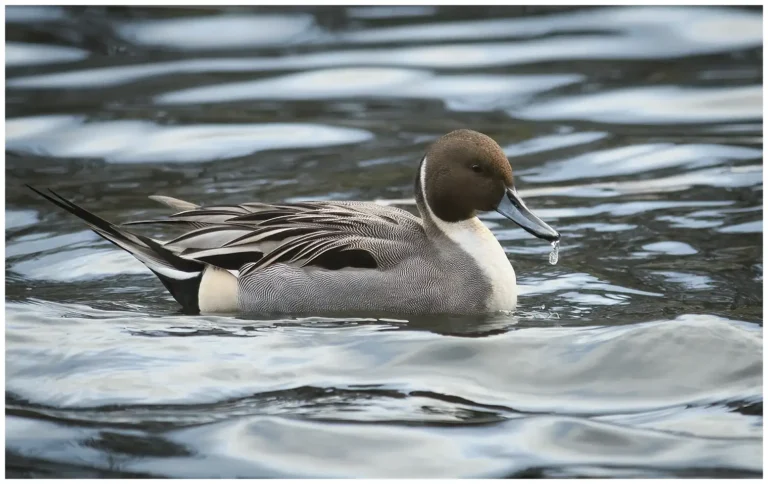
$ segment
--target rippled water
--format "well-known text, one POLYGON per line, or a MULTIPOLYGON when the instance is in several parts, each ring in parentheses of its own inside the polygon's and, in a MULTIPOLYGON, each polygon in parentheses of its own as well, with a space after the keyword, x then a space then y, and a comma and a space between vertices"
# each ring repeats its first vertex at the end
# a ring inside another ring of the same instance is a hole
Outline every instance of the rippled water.
POLYGON ((760 9, 638 7, 597 9, 408 7, 168 9, 9 7, 6 12, 6 463, 11 476, 333 477, 448 476, 759 476, 762 472, 762 202, 762 15, 760 9), (203 203, 321 199, 385 200, 412 209, 412 181, 420 155, 435 137, 462 126, 482 131, 497 139, 513 162, 517 183, 529 206, 564 235, 557 266, 548 264, 549 246, 497 215, 484 217, 514 263, 522 294, 516 315, 481 318, 304 318, 273 320, 251 316, 182 316, 162 285, 140 264, 22 186, 52 187, 109 219, 149 218, 166 213, 146 196, 159 193, 203 203))

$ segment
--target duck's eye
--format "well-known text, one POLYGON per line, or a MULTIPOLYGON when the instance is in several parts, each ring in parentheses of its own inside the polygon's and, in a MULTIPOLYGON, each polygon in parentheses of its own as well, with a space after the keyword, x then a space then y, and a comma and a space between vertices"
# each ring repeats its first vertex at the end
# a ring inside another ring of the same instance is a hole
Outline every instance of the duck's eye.
POLYGON ((482 169, 481 165, 477 164, 475 164, 471 166, 471 168, 472 170, 477 173, 481 173, 482 171, 482 169))

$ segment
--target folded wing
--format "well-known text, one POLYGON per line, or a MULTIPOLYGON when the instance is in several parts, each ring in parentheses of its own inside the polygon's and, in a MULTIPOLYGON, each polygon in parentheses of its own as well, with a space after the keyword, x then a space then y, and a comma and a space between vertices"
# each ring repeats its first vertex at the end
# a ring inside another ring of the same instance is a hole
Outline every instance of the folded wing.
POLYGON ((238 272, 242 276, 277 263, 291 264, 301 267, 311 266, 334 270, 352 267, 357 268, 380 269, 397 263, 398 257, 410 251, 401 246, 412 242, 409 237, 422 231, 420 220, 406 211, 364 202, 308 202, 277 204, 252 203, 201 207, 174 199, 172 204, 162 200, 157 200, 176 208, 189 208, 163 219, 131 222, 122 225, 170 224, 192 230, 164 243, 164 247, 180 257, 238 272))

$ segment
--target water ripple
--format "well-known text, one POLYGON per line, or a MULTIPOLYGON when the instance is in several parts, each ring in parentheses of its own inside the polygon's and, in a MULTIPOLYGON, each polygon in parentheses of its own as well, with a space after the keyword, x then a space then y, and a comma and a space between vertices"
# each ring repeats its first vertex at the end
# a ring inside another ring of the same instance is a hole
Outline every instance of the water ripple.
POLYGON ((162 20, 154 20, 126 23, 118 27, 118 33, 127 40, 141 45, 158 46, 184 50, 213 50, 217 49, 272 46, 281 46, 295 42, 308 36, 314 28, 314 16, 306 14, 286 15, 274 14, 272 15, 223 15, 208 17, 177 18, 162 20))
POLYGON ((364 68, 346 68, 321 70, 254 81, 200 87, 163 94, 155 99, 160 104, 176 104, 229 102, 245 100, 308 100, 365 97, 385 97, 429 99, 433 98, 442 99, 454 106, 473 107, 479 111, 512 97, 520 98, 578 82, 581 76, 567 75, 537 75, 525 76, 469 75, 437 76, 425 71, 402 69, 364 68))
POLYGON ((44 64, 64 63, 82 60, 88 56, 88 52, 79 49, 52 45, 32 44, 13 42, 6 42, 5 49, 5 63, 6 67, 11 67, 44 64))
POLYGON ((585 120, 607 123, 647 124, 706 123, 729 121, 741 121, 762 118, 762 87, 757 85, 734 88, 685 88, 674 86, 663 86, 625 89, 558 99, 510 111, 513 116, 526 119, 545 120, 555 119, 562 120, 585 120))
POLYGON ((359 143, 371 139, 373 135, 363 130, 301 123, 283 124, 235 124, 180 126, 165 126, 147 121, 110 121, 85 123, 79 115, 9 119, 6 123, 6 148, 12 151, 56 157, 75 157, 102 158, 109 162, 122 163, 163 162, 200 162, 244 156, 258 151, 291 148, 306 148, 359 143))

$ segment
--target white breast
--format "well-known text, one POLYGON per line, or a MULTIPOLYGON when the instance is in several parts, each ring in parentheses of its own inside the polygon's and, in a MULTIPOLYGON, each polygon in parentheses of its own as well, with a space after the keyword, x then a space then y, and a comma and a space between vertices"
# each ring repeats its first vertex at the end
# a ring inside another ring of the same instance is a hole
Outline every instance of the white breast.
POLYGON ((517 303, 517 297, 516 276, 513 268, 503 249, 491 231, 476 217, 462 222, 448 223, 434 217, 437 226, 454 242, 473 258, 490 282, 492 289, 492 296, 489 302, 489 311, 514 310, 517 303))

